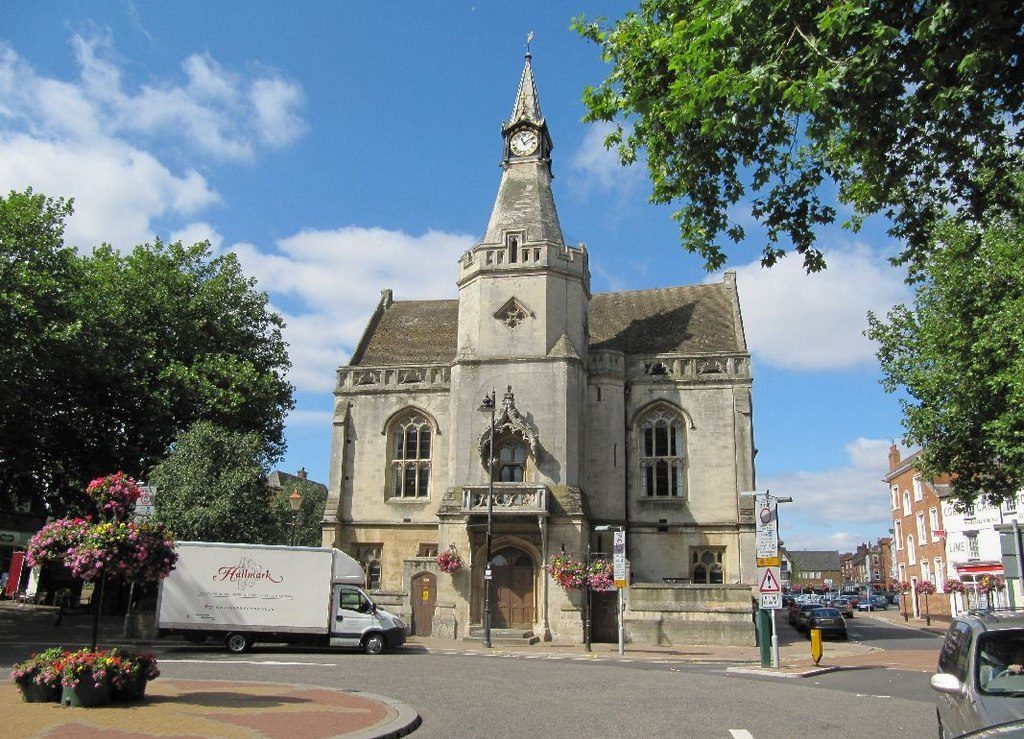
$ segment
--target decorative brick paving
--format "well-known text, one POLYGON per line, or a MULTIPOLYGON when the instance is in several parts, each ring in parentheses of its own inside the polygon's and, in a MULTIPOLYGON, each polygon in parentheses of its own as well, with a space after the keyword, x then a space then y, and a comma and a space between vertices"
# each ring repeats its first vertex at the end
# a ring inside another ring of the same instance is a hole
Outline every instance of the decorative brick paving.
POLYGON ((194 680, 170 680, 161 678, 149 684, 145 700, 135 703, 115 704, 94 708, 69 708, 54 704, 30 704, 22 702, 19 691, 10 683, 0 693, 0 711, 4 717, 5 732, 8 736, 87 739, 126 739, 130 737, 160 737, 164 739, 283 739, 300 736, 306 739, 324 739, 358 733, 362 736, 386 736, 414 729, 420 720, 413 710, 395 701, 371 694, 271 683, 194 680))

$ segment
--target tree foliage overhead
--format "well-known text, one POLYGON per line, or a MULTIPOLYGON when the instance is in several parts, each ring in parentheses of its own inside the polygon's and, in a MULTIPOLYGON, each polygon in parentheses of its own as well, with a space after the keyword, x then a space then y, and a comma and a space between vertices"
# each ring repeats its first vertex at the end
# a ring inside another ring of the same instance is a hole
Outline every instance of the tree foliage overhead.
POLYGON ((881 213, 893 223, 891 233, 906 244, 898 261, 918 271, 934 245, 930 235, 937 223, 952 213, 976 224, 992 213, 1014 210, 1024 139, 1024 4, 1007 0, 984 2, 880 0, 642 0, 639 10, 609 26, 577 17, 576 31, 599 44, 613 71, 599 87, 586 89, 587 120, 620 122, 605 144, 617 145, 624 164, 645 154, 656 203, 677 203, 682 245, 703 257, 709 270, 725 264, 722 236, 739 243, 747 236, 737 214, 748 201, 754 217, 767 233, 761 262, 769 267, 792 245, 810 272, 825 266, 815 242, 815 228, 834 222, 837 214, 826 194, 834 184, 840 202, 850 205, 855 214, 845 225, 856 230, 866 215, 881 213))
POLYGON ((44 502, 56 514, 73 507, 89 480, 116 469, 141 479, 165 454, 174 438, 198 420, 209 420, 229 430, 257 433, 269 458, 279 456, 284 447, 283 418, 293 406, 292 389, 284 376, 290 365, 281 332, 283 320, 269 308, 267 296, 242 271, 233 253, 214 257, 207 242, 189 246, 159 242, 138 246, 125 255, 107 246, 80 255, 62 245, 64 221, 71 213, 71 203, 26 192, 0 199, 0 356, 6 369, 0 376, 0 494, 8 505, 27 503, 41 512, 44 502))
POLYGON ((178 437, 169 455, 152 470, 147 481, 157 489, 155 518, 172 530, 179 540, 276 544, 285 543, 283 521, 290 520, 290 512, 284 499, 269 492, 265 483, 269 461, 262 436, 258 433, 229 430, 202 420, 178 437))
POLYGON ((909 398, 902 400, 906 442, 922 446, 921 467, 927 474, 953 473, 953 490, 965 503, 983 494, 996 503, 1013 498, 1024 485, 1024 218, 1004 217, 984 229, 959 221, 944 222, 937 231, 935 255, 925 268, 913 307, 897 306, 889 312, 885 321, 871 315, 868 336, 879 343, 878 354, 887 391, 904 390, 909 398))

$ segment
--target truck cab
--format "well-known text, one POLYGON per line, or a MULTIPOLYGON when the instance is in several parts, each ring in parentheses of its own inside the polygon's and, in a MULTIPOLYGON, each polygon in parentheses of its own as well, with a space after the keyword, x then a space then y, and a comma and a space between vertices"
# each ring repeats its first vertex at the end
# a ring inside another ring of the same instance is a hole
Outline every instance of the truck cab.
POLYGON ((330 633, 330 646, 347 647, 361 647, 369 654, 379 654, 386 648, 397 647, 404 643, 406 635, 405 625, 398 617, 378 608, 364 591, 357 586, 346 584, 335 584, 332 598, 332 613, 333 617, 330 633))

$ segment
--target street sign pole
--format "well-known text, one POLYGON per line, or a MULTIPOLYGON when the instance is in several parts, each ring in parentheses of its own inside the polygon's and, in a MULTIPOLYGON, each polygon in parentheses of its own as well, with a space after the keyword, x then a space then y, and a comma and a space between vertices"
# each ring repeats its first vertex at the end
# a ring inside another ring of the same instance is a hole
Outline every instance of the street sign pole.
POLYGON ((778 512, 778 503, 791 502, 791 498, 771 495, 769 491, 753 493, 755 521, 755 554, 759 578, 760 609, 771 611, 771 660, 773 668, 779 669, 779 647, 775 611, 781 607, 782 596, 781 577, 781 561, 779 551, 778 512))
POLYGON ((613 576, 617 590, 617 612, 618 652, 620 656, 624 655, 624 637, 623 614, 624 609, 623 596, 623 591, 627 583, 627 578, 625 556, 626 531, 621 528, 613 533, 613 576))

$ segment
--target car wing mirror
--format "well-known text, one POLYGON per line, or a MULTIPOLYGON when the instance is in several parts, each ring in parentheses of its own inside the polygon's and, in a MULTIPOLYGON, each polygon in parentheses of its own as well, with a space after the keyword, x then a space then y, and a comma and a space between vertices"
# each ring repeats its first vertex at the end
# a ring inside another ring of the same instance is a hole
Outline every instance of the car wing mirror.
POLYGON ((963 686, 959 679, 955 675, 944 673, 936 673, 930 679, 930 686, 935 690, 942 693, 951 694, 958 694, 962 692, 963 686))

